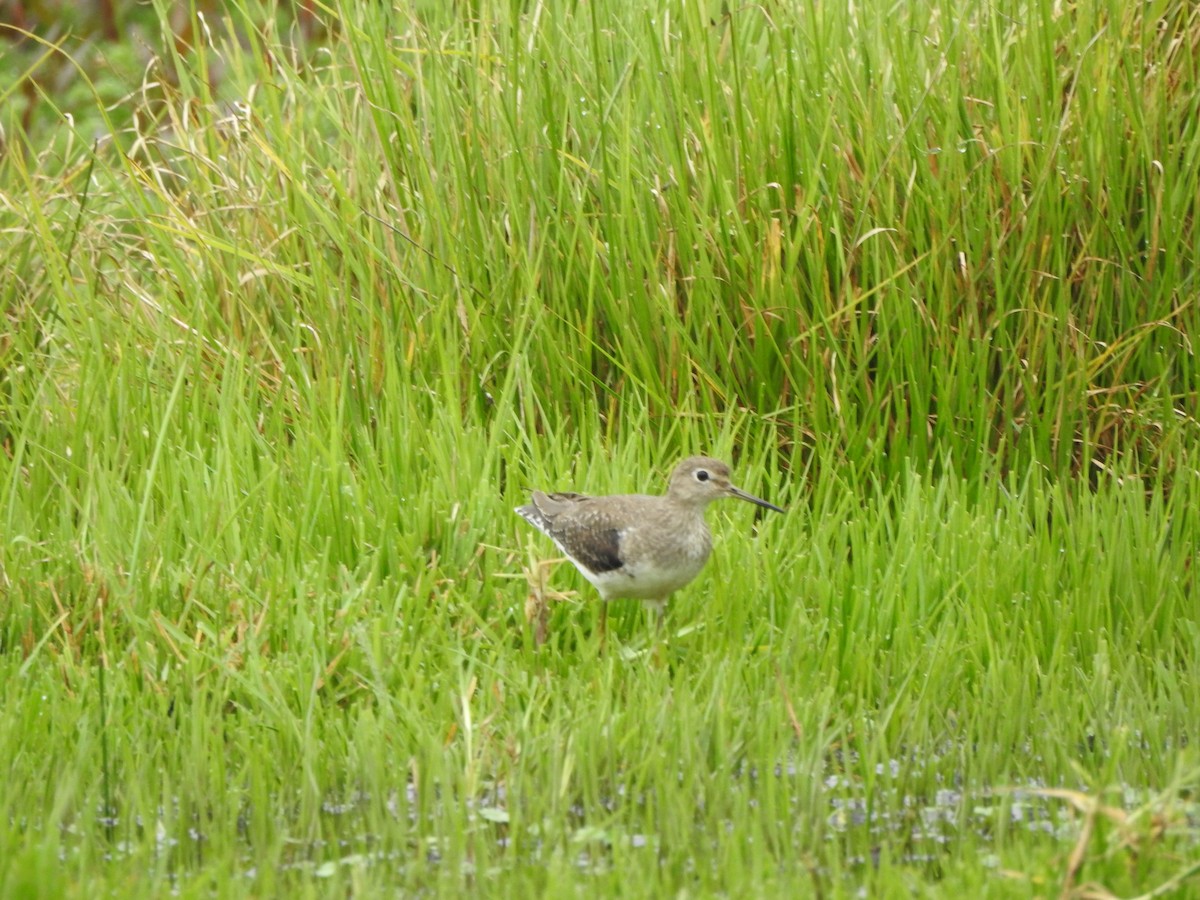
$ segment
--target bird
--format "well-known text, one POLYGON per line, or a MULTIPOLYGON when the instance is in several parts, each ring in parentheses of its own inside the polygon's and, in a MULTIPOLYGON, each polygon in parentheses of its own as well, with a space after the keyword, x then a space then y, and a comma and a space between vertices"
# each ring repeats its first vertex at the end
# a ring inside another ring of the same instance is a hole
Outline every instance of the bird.
POLYGON ((671 594, 696 578, 711 553, 712 539, 704 514, 709 503, 731 496, 782 514, 786 510, 732 485, 729 465, 708 456, 691 456, 678 463, 671 474, 666 495, 654 496, 637 494, 592 496, 571 492, 547 493, 533 489, 530 502, 514 511, 549 537, 606 601, 601 612, 600 633, 604 633, 608 600, 637 598, 656 613, 660 630, 667 601, 671 594))

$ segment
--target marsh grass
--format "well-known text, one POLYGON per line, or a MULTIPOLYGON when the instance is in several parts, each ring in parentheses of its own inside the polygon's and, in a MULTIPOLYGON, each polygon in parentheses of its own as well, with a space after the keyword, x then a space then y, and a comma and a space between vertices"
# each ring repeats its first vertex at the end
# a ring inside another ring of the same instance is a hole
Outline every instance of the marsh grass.
POLYGON ((306 45, 274 8, 199 20, 189 47, 169 38, 118 110, 64 109, 55 133, 23 133, 8 111, 0 170, 0 447, 0 661, 8 784, 0 799, 0 893, 161 895, 441 893, 785 894, 1133 895, 1195 883, 1198 683, 1196 383, 1199 18, 1187 2, 1066 4, 1032 2, 719 8, 716 4, 543 5, 349 4, 326 10, 328 41, 306 45), (677 457, 699 449, 733 460, 739 485, 789 507, 787 517, 759 517, 739 504, 712 510, 717 549, 702 577, 675 597, 661 642, 633 603, 613 607, 611 647, 600 650, 593 592, 510 513, 533 485, 605 492, 658 490, 677 457), (530 592, 547 599, 545 644, 525 616, 530 592))

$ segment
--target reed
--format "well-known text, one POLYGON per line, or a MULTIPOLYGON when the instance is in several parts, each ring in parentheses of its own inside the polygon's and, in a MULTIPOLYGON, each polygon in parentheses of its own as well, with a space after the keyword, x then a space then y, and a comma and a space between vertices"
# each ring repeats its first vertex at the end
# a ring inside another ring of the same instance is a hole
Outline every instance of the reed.
POLYGON ((143 82, 119 90, 82 44, 24 44, 33 78, 55 58, 80 62, 70 94, 0 92, 38 105, 34 117, 0 106, 0 309, 0 751, 9 779, 0 797, 0 895, 312 895, 482 891, 518 895, 1075 895, 1098 886, 1124 896, 1195 885, 1199 634, 1195 572, 1200 523, 1196 397, 1200 15, 1183 0, 812 4, 589 3, 572 8, 482 1, 321 6, 322 33, 302 37, 285 9, 245 4, 193 22, 189 41, 172 39, 173 7, 157 2, 143 82), (725 508, 709 567, 673 600, 661 646, 634 602, 611 607, 609 648, 601 652, 591 591, 511 514, 531 486, 609 493, 658 490, 676 459, 697 451, 731 460, 740 485, 791 510, 770 520, 725 508), (530 594, 549 599, 548 640, 539 646, 525 612, 530 594))

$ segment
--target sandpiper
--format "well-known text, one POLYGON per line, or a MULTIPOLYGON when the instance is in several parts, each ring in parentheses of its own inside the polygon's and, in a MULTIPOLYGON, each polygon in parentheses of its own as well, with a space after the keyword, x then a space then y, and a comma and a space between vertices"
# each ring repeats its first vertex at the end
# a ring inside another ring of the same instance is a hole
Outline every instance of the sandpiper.
MULTIPOLYGON (((697 456, 682 460, 672 472, 667 492, 662 496, 632 495, 588 496, 576 493, 545 493, 534 489, 531 502, 515 510, 551 539, 598 591, 604 601, 622 598, 640 599, 656 611, 660 625, 668 595, 697 577, 711 552, 711 535, 703 514, 712 501, 733 496, 781 513, 785 510, 737 488, 730 481, 730 469, 723 461, 697 456)), ((604 627, 606 605, 600 622, 604 627)))

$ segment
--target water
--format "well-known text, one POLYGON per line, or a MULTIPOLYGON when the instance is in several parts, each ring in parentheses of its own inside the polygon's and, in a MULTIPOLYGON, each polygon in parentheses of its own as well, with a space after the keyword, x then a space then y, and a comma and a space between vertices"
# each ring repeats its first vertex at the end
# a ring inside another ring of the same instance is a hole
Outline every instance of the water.
MULTIPOLYGON (((761 767, 747 764, 723 776, 725 794, 711 781, 693 801, 686 870, 716 869, 723 845, 773 836, 771 854, 788 853, 777 841, 790 842, 796 854, 813 855, 814 838, 833 848, 844 874, 866 873, 886 859, 933 872, 960 843, 986 849, 1003 832, 1009 844, 1020 834, 1062 845, 1066 854, 1078 837, 1082 815, 1072 801, 1083 797, 1038 781, 997 787, 969 785, 958 775, 943 776, 944 758, 909 753, 866 770, 853 754, 834 753, 815 776, 793 760, 761 767), (765 814, 786 817, 761 830, 765 814)), ((485 840, 496 852, 484 854, 494 869, 545 866, 568 847, 573 868, 583 878, 613 872, 614 859, 642 853, 653 863, 680 849, 680 822, 671 823, 673 847, 646 825, 656 821, 655 790, 617 781, 590 806, 577 799, 559 819, 533 822, 522 816, 521 801, 500 784, 486 784, 472 797, 460 799, 435 787, 425 798, 407 781, 378 798, 362 789, 328 795, 320 807, 318 837, 284 836, 275 872, 327 880, 347 868, 383 868, 374 877, 453 867, 459 876, 474 878, 474 853, 462 849, 485 840), (400 825, 396 833, 386 831, 389 821, 400 825)), ((175 800, 155 817, 132 816, 130 829, 113 813, 96 819, 102 834, 75 826, 64 830, 64 863, 72 845, 108 836, 106 859, 143 858, 150 846, 156 859, 169 860, 170 882, 177 885, 210 850, 206 830, 221 822, 197 814, 189 823, 175 800)), ((253 843, 250 810, 242 810, 236 825, 241 876, 253 882, 266 864, 253 843)), ((1129 812, 1150 801, 1150 791, 1128 786, 1105 794, 1102 802, 1129 812)), ((1200 800, 1193 796, 1183 803, 1181 822, 1193 845, 1200 848, 1200 800)), ((300 798, 273 797, 269 807, 279 831, 289 830, 288 813, 301 807, 300 798)), ((977 851, 985 866, 999 867, 999 856, 977 851)), ((681 769, 670 793, 689 782, 681 769)), ((678 809, 678 797, 671 795, 671 808, 678 809)))

